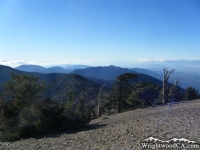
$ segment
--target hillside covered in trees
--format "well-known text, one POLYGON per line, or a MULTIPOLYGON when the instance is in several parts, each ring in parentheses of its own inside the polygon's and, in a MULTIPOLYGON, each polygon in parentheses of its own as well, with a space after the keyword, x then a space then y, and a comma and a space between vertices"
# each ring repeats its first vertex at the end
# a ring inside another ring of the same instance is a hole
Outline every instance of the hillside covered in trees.
POLYGON ((91 110, 85 108, 82 98, 79 98, 78 103, 74 103, 74 92, 67 92, 68 101, 64 103, 60 103, 48 97, 42 98, 41 97, 42 92, 43 94, 45 82, 40 82, 38 77, 34 77, 29 75, 11 74, 11 81, 4 84, 3 90, 0 94, 0 141, 9 141, 16 140, 22 138, 26 138, 65 130, 69 130, 83 126, 87 125, 91 118, 91 110))

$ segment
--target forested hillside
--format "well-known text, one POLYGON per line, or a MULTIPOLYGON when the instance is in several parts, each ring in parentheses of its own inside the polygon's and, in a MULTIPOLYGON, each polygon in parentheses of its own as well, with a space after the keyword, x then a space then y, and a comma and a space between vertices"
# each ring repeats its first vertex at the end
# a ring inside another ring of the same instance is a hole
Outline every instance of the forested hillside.
MULTIPOLYGON (((30 75, 36 77, 38 77, 40 81, 44 81, 45 83, 45 89, 42 95, 42 97, 49 97, 59 102, 66 102, 67 100, 67 92, 74 92, 76 100, 80 98, 83 98, 84 102, 86 102, 92 104, 96 104, 98 93, 99 90, 101 86, 107 82, 101 82, 102 85, 99 84, 79 75, 73 74, 67 74, 57 73, 45 74, 30 72, 25 72, 14 69, 10 67, 4 66, 0 66, 0 83, 3 88, 4 83, 5 83, 11 80, 10 72, 11 74, 11 72, 15 74, 30 75)), ((104 89, 105 93, 109 91, 109 89, 105 87, 104 89)), ((108 92, 107 94, 104 95, 108 95, 108 92)))
MULTIPOLYGON (((95 104, 97 103, 97 99, 99 90, 101 87, 101 85, 90 80, 86 78, 79 75, 73 74, 67 74, 57 78, 48 84, 45 89, 44 94, 45 97, 49 97, 59 102, 63 102, 67 101, 67 91, 74 92, 75 98, 76 99, 82 98, 85 103, 94 105, 95 104)), ((105 87, 103 92, 105 96, 109 94, 109 89, 105 87)))

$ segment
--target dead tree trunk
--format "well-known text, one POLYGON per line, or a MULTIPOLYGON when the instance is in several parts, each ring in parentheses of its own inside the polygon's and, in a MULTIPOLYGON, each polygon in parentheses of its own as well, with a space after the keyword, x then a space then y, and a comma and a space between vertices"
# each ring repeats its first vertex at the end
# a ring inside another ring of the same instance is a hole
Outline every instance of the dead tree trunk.
POLYGON ((163 104, 166 104, 167 100, 166 90, 167 88, 167 83, 169 78, 171 74, 174 70, 173 68, 171 71, 169 71, 165 68, 163 68, 164 73, 163 76, 163 104))

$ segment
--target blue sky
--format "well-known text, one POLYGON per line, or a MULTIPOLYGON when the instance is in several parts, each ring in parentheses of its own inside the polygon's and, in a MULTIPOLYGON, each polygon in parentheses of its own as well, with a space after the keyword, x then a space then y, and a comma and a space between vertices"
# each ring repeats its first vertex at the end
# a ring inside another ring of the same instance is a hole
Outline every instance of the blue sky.
POLYGON ((104 62, 146 60, 182 59, 200 59, 200 1, 196 0, 105 0, 14 0, 0 0, 0 63, 5 62, 29 62, 66 63, 99 64, 104 62))

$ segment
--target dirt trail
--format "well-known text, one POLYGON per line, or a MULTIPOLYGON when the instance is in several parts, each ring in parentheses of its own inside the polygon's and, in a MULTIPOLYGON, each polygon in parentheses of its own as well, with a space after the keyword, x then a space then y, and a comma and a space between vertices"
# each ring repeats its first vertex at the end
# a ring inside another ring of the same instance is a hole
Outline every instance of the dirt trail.
POLYGON ((196 141, 200 144, 200 100, 196 100, 192 101, 188 101, 175 104, 162 106, 150 107, 143 109, 139 109, 119 114, 109 116, 105 116, 91 121, 89 125, 86 129, 74 132, 68 133, 59 133, 53 134, 47 137, 33 138, 18 141, 14 142, 8 142, 0 143, 0 150, 5 149, 14 150, 16 149, 25 150, 47 149, 64 150, 117 150, 142 149, 140 142, 145 139, 149 137, 153 137, 157 138, 161 140, 169 140, 173 138, 185 138, 189 140, 196 141))

